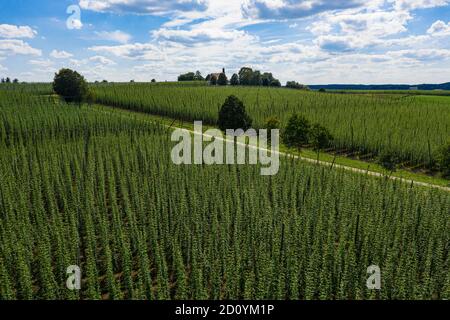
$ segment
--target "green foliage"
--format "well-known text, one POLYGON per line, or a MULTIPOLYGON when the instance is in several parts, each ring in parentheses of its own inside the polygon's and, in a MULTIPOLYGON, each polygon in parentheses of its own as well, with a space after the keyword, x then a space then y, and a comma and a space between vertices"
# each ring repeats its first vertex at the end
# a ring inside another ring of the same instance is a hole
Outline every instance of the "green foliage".
MULTIPOLYGON (((402 161, 417 165, 430 163, 430 149, 435 150, 445 143, 446 137, 450 137, 450 110, 446 96, 439 99, 423 99, 428 97, 405 97, 397 95, 377 94, 336 94, 331 92, 324 94, 318 92, 299 90, 284 90, 267 87, 253 88, 254 87, 231 86, 218 88, 206 86, 206 82, 175 83, 141 84, 111 84, 103 86, 94 86, 97 101, 109 105, 137 111, 172 117, 186 121, 200 120, 212 125, 217 124, 219 104, 230 95, 234 95, 244 102, 246 109, 252 116, 254 128, 263 128, 268 117, 275 116, 284 124, 294 112, 300 113, 313 123, 319 123, 329 129, 335 138, 332 142, 333 148, 375 157, 388 148, 402 161)), ((26 86, 20 85, 9 90, 28 90, 26 86)))
POLYGON ((284 142, 287 146, 299 149, 303 146, 309 143, 310 128, 311 128, 310 122, 303 116, 297 114, 293 114, 289 119, 285 129, 284 130, 282 138, 284 142))
POLYGON ((264 127, 268 130, 276 129, 280 129, 281 127, 281 123, 279 119, 275 117, 271 117, 267 119, 264 127))
POLYGON ((436 158, 439 168, 442 173, 444 177, 450 177, 450 140, 448 140, 447 143, 440 147, 437 152, 436 158))
POLYGON ((450 231, 450 196, 448 192, 407 185, 397 181, 383 180, 337 169, 328 170, 291 159, 281 159, 280 174, 269 178, 260 176, 260 166, 176 166, 169 160, 173 146, 166 128, 113 112, 100 112, 93 108, 72 108, 52 97, 38 97, 25 92, 0 89, 0 170, 2 178, 0 185, 0 299, 223 299, 231 300, 248 298, 261 300, 280 299, 441 299, 449 297, 448 247, 450 231), (75 293, 65 288, 66 267, 74 264, 82 265, 82 291, 75 293), (382 290, 375 293, 366 289, 367 266, 377 264, 382 270, 382 290))
POLYGON ((240 85, 245 86, 249 86, 253 84, 253 71, 252 69, 247 67, 244 67, 240 69, 239 74, 239 79, 240 85))
POLYGON ((252 125, 252 120, 246 112, 243 102, 234 96, 229 96, 225 101, 219 113, 218 127, 223 131, 225 131, 228 129, 241 129, 245 130, 249 129, 252 125))
POLYGON ((334 139, 332 135, 327 128, 324 127, 319 124, 314 124, 311 128, 309 134, 309 141, 310 143, 316 151, 325 149, 325 148, 329 147, 333 139, 334 139))
POLYGON ((253 69, 247 67, 243 67, 239 72, 238 80, 237 78, 232 81, 236 84, 232 84, 237 86, 237 83, 244 86, 263 86, 267 87, 272 86, 274 87, 281 86, 280 80, 274 78, 272 74, 267 72, 261 74, 261 72, 257 70, 254 71, 253 69))
POLYGON ((286 83, 286 87, 288 88, 302 90, 308 90, 310 89, 306 86, 298 83, 298 82, 293 81, 289 81, 286 83))
POLYGON ((237 74, 233 74, 230 81, 230 85, 235 86, 239 85, 239 76, 237 74))
POLYGON ((275 79, 271 81, 270 84, 271 87, 281 87, 281 82, 277 79, 275 79))
POLYGON ((87 96, 89 92, 88 85, 84 77, 77 72, 69 69, 61 69, 57 74, 56 72, 53 83, 53 88, 54 92, 64 98, 68 102, 80 102, 84 100, 87 96))
POLYGON ((195 79, 195 73, 193 72, 188 72, 188 73, 180 75, 178 78, 178 81, 194 81, 195 79))

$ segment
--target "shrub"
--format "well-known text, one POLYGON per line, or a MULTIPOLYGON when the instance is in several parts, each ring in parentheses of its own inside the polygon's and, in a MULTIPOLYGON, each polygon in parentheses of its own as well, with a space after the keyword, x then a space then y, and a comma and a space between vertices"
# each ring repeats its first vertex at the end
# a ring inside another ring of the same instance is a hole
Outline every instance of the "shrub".
POLYGON ((293 114, 289 120, 283 134, 283 140, 288 147, 295 147, 299 149, 304 145, 309 143, 310 122, 304 117, 296 114, 293 114))
POLYGON ((309 134, 310 142, 315 150, 318 151, 326 148, 329 147, 334 138, 333 137, 327 128, 324 127, 319 124, 314 124, 311 129, 309 134))
POLYGON ((319 124, 314 124, 311 129, 309 134, 310 142, 312 145, 314 150, 317 151, 317 161, 319 162, 320 151, 330 146, 331 143, 334 138, 333 137, 327 128, 324 127, 319 124))
POLYGON ((56 73, 54 78, 53 85, 53 89, 55 93, 61 96, 68 102, 80 102, 84 100, 87 96, 89 92, 88 85, 84 77, 77 72, 69 69, 62 69, 57 73, 56 73))
POLYGON ((252 125, 252 120, 245 110, 243 102, 236 97, 232 95, 227 98, 221 109, 219 113, 219 118, 218 122, 219 128, 223 131, 230 129, 235 129, 233 130, 241 129, 245 130, 249 129, 252 125))

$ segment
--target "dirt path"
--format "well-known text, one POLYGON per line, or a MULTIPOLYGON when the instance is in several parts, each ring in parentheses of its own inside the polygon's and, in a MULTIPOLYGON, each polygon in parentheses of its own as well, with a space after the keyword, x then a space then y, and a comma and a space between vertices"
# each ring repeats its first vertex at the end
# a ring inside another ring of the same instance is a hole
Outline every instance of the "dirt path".
MULTIPOLYGON (((279 156, 293 158, 305 162, 318 165, 336 168, 361 174, 382 178, 387 177, 384 174, 377 172, 341 165, 323 161, 318 161, 314 159, 307 158, 284 152, 276 152, 279 156)), ((121 116, 154 124, 159 122, 152 120, 137 119, 136 117, 130 116, 130 114, 137 114, 145 116, 145 113, 140 113, 128 110, 119 109, 105 106, 101 106, 101 107, 109 110, 97 110, 107 114, 116 113, 120 113, 121 116)), ((445 191, 450 192, 450 188, 418 181, 391 176, 389 179, 402 182, 407 184, 438 189, 445 191)), ((171 126, 159 123, 161 126, 171 129, 180 129, 195 135, 201 135, 205 137, 212 138, 211 136, 191 130, 177 127, 173 125, 171 126)), ((236 145, 246 146, 247 147, 253 149, 265 151, 271 151, 257 146, 236 142, 236 145)), ((229 141, 229 140, 222 138, 215 138, 220 141, 229 141)))

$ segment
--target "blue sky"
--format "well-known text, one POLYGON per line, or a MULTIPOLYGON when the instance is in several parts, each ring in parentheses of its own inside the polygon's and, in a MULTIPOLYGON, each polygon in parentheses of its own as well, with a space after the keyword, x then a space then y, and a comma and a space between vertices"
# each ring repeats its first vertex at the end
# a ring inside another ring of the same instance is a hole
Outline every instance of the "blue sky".
POLYGON ((0 2, 0 76, 15 78, 25 81, 50 81, 57 70, 63 67, 73 68, 85 75, 88 80, 128 81, 173 80, 181 73, 199 70, 205 75, 226 68, 229 76, 243 66, 271 72, 283 82, 293 80, 308 84, 347 83, 441 83, 450 81, 450 0, 183 0, 15 0, 0 2))

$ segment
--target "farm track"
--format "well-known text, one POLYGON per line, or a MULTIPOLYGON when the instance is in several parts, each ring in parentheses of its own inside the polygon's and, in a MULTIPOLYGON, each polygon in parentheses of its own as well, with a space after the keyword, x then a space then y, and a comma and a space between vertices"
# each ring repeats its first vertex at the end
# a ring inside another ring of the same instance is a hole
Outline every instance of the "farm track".
MULTIPOLYGON (((314 164, 334 168, 375 177, 388 179, 401 182, 406 184, 443 190, 443 191, 450 192, 450 187, 446 187, 437 185, 404 178, 392 176, 387 176, 381 173, 368 170, 365 170, 348 166, 336 164, 324 161, 317 161, 316 159, 308 158, 285 152, 276 152, 279 156, 295 159, 312 164, 314 164)), ((203 133, 199 133, 188 129, 177 127, 173 124, 179 120, 175 120, 170 126, 150 119, 146 120, 130 116, 130 114, 145 116, 152 116, 149 114, 103 105, 98 105, 107 110, 101 111, 97 109, 95 110, 108 114, 115 113, 120 114, 125 117, 153 124, 158 123, 169 129, 180 129, 195 135, 201 135, 205 137, 212 138, 212 136, 203 133)), ((270 150, 252 145, 236 142, 236 145, 246 146, 248 148, 271 152, 270 150)), ((220 138, 216 138, 217 140, 226 142, 230 140, 220 138)))

